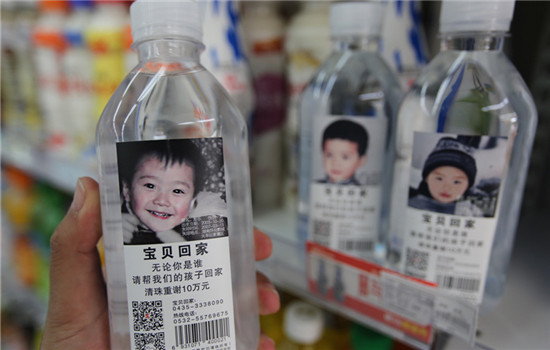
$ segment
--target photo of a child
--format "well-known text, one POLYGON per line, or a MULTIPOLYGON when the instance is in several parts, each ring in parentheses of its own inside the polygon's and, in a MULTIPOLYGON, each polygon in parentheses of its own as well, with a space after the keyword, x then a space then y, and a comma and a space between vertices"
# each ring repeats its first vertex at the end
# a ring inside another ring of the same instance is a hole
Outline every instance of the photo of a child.
MULTIPOLYGON (((410 188, 408 206, 413 208, 448 214, 477 217, 494 215, 494 210, 501 178, 481 178, 476 153, 483 152, 479 148, 483 138, 476 136, 471 137, 451 136, 439 137, 436 144, 426 156, 421 169, 421 179, 417 187, 410 188), (489 183, 496 185, 496 192, 492 187, 493 191, 486 191, 489 183)), ((485 148, 496 148, 496 143, 494 138, 485 137, 485 148)), ((418 148, 422 149, 419 139, 415 138, 415 153, 418 148)), ((430 142, 428 138, 425 142, 430 142)))
POLYGON ((325 177, 317 181, 319 183, 326 183, 344 185, 361 185, 356 176, 357 170, 364 166, 367 160, 367 152, 369 140, 369 135, 366 129, 361 125, 349 120, 338 120, 328 125, 324 131, 321 141, 322 157, 322 161, 325 177))
MULTIPOLYGON (((226 205, 220 193, 202 192, 205 181, 206 163, 199 149, 191 139, 178 140, 147 141, 119 143, 117 147, 121 194, 122 199, 123 234, 124 244, 145 244, 166 243, 190 240, 184 233, 185 222, 191 220, 194 212, 202 212, 201 216, 217 215, 221 217, 226 217, 226 205), (204 210, 204 205, 208 206, 208 211, 204 210), (201 209, 199 202, 203 205, 201 209)), ((197 235, 190 234, 194 240, 197 235)))

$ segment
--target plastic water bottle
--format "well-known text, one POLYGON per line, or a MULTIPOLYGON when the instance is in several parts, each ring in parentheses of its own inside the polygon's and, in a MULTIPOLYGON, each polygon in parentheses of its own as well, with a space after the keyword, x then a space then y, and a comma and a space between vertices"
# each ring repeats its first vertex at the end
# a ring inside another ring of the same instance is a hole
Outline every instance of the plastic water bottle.
POLYGON ((399 110, 396 140, 397 157, 395 162, 390 237, 391 253, 389 257, 404 273, 437 282, 439 287, 454 294, 482 304, 483 309, 493 308, 502 295, 519 212, 529 157, 535 133, 537 115, 531 96, 521 77, 502 51, 503 41, 513 16, 514 1, 443 1, 440 19, 441 51, 428 65, 407 94, 399 110))
POLYGON ((396 71, 402 87, 406 90, 410 87, 418 76, 422 68, 427 64, 429 55, 422 21, 421 1, 415 0, 390 0, 387 2, 381 38, 382 56, 391 67, 396 71))
POLYGON ((252 188, 254 211, 274 209, 282 204, 283 186, 283 126, 286 112, 285 79, 284 31, 285 27, 283 19, 277 14, 277 2, 258 1, 260 2, 244 2, 243 31, 253 78, 256 103, 252 120, 253 129, 252 146, 252 188))
POLYGON ((125 77, 124 65, 123 44, 124 28, 128 18, 128 2, 121 0, 95 0, 90 22, 86 28, 85 36, 86 42, 92 54, 92 76, 94 95, 94 116, 98 119, 117 85, 125 77))
POLYGON ((67 46, 62 58, 62 70, 67 84, 67 99, 65 107, 67 116, 66 123, 67 130, 71 130, 68 141, 72 150, 72 156, 77 157, 81 155, 85 147, 91 147, 94 143, 94 135, 90 132, 97 123, 97 115, 94 115, 94 96, 92 92, 92 55, 85 42, 85 32, 90 22, 93 4, 90 0, 70 1, 71 10, 64 27, 64 34, 67 46))
POLYGON ((285 40, 285 50, 287 57, 287 67, 286 71, 287 81, 287 109, 285 125, 285 160, 284 189, 285 205, 295 209, 298 195, 299 123, 299 99, 306 85, 311 79, 323 61, 331 54, 331 44, 328 14, 330 6, 329 2, 319 1, 300 1, 300 11, 293 16, 288 23, 285 40))
POLYGON ((167 348, 205 348, 214 343, 227 349, 256 349, 259 335, 257 292, 255 278, 247 135, 246 123, 222 86, 200 63, 202 27, 199 5, 193 1, 158 2, 137 0, 131 7, 132 34, 140 62, 122 82, 106 106, 97 127, 97 146, 111 331, 111 348, 116 349, 138 349, 163 345, 167 348))
MULTIPOLYGON (((378 50, 384 7, 381 3, 368 3, 350 2, 332 4, 330 11, 330 24, 334 47, 333 52, 322 65, 303 93, 301 103, 300 128, 299 219, 299 240, 303 243, 306 239, 355 256, 372 258, 378 243, 384 242, 383 233, 388 214, 384 207, 389 198, 389 182, 392 163, 392 136, 398 105, 402 97, 402 91, 397 78, 383 59, 378 50)), ((382 250, 380 258, 385 256, 382 250)))
POLYGON ((235 0, 221 0, 219 1, 208 1, 200 2, 204 13, 204 41, 206 48, 201 57, 204 67, 213 74, 227 91, 246 120, 250 128, 254 103, 254 94, 251 73, 244 54, 244 49, 242 41, 240 14, 238 4, 235 0))
POLYGON ((35 46, 34 55, 38 88, 38 99, 43 121, 45 136, 45 149, 60 156, 65 157, 70 155, 69 136, 65 126, 67 117, 63 108, 63 100, 67 97, 66 90, 63 85, 64 80, 61 63, 61 59, 66 46, 63 34, 63 27, 67 17, 68 3, 61 1, 48 1, 44 0, 39 2, 39 16, 33 31, 33 42, 35 46))

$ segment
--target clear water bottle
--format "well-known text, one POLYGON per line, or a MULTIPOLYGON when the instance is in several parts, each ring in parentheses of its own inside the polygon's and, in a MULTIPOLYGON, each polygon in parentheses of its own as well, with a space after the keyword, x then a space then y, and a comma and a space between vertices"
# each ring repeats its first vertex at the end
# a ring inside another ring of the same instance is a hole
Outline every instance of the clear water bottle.
POLYGON ((121 83, 105 108, 98 125, 97 132, 102 218, 104 236, 108 295, 111 323, 111 345, 113 349, 172 348, 202 348, 214 343, 227 349, 256 349, 259 335, 258 305, 255 277, 247 137, 245 120, 216 79, 200 64, 202 21, 198 5, 195 1, 159 2, 137 0, 131 7, 132 33, 140 62, 121 83))
POLYGON ((531 96, 521 77, 502 51, 503 41, 513 16, 514 2, 510 1, 443 1, 440 19, 441 51, 429 64, 406 95, 399 111, 396 140, 397 157, 395 162, 390 237, 390 260, 407 274, 437 282, 440 288, 477 303, 483 302, 483 310, 492 308, 502 295, 520 207, 530 153, 535 133, 537 115, 531 96))
POLYGON ((299 213, 298 239, 303 243, 306 239, 360 257, 372 257, 378 243, 384 241, 382 237, 388 217, 385 205, 388 201, 393 149, 392 132, 399 102, 403 95, 397 79, 380 55, 378 46, 384 9, 382 3, 350 2, 332 4, 330 11, 330 23, 333 42, 333 51, 307 86, 301 98, 300 132, 299 213))

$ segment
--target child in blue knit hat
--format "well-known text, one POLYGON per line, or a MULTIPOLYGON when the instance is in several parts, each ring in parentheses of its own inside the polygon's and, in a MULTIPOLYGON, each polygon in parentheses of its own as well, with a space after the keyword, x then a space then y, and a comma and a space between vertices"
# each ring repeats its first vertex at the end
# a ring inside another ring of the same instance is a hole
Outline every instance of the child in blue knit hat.
POLYGON ((438 142, 436 146, 425 161, 422 173, 422 180, 417 190, 411 192, 409 199, 409 206, 415 208, 449 214, 455 214, 477 216, 476 208, 472 206, 465 212, 465 205, 461 206, 461 213, 457 212, 457 203, 463 201, 474 184, 477 171, 476 162, 473 156, 473 148, 466 145, 451 137, 443 137, 438 142))

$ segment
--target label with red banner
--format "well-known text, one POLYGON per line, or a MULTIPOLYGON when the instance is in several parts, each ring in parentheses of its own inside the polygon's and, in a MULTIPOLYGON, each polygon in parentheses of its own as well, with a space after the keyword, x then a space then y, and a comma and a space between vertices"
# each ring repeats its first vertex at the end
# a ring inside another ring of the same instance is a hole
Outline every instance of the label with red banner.
POLYGON ((433 339, 433 328, 431 323, 436 301, 436 284, 407 276, 367 261, 340 253, 318 244, 307 242, 308 259, 307 274, 309 288, 312 293, 327 300, 340 304, 344 307, 357 312, 379 323, 383 324, 403 333, 407 336, 427 344, 431 343, 433 339))

